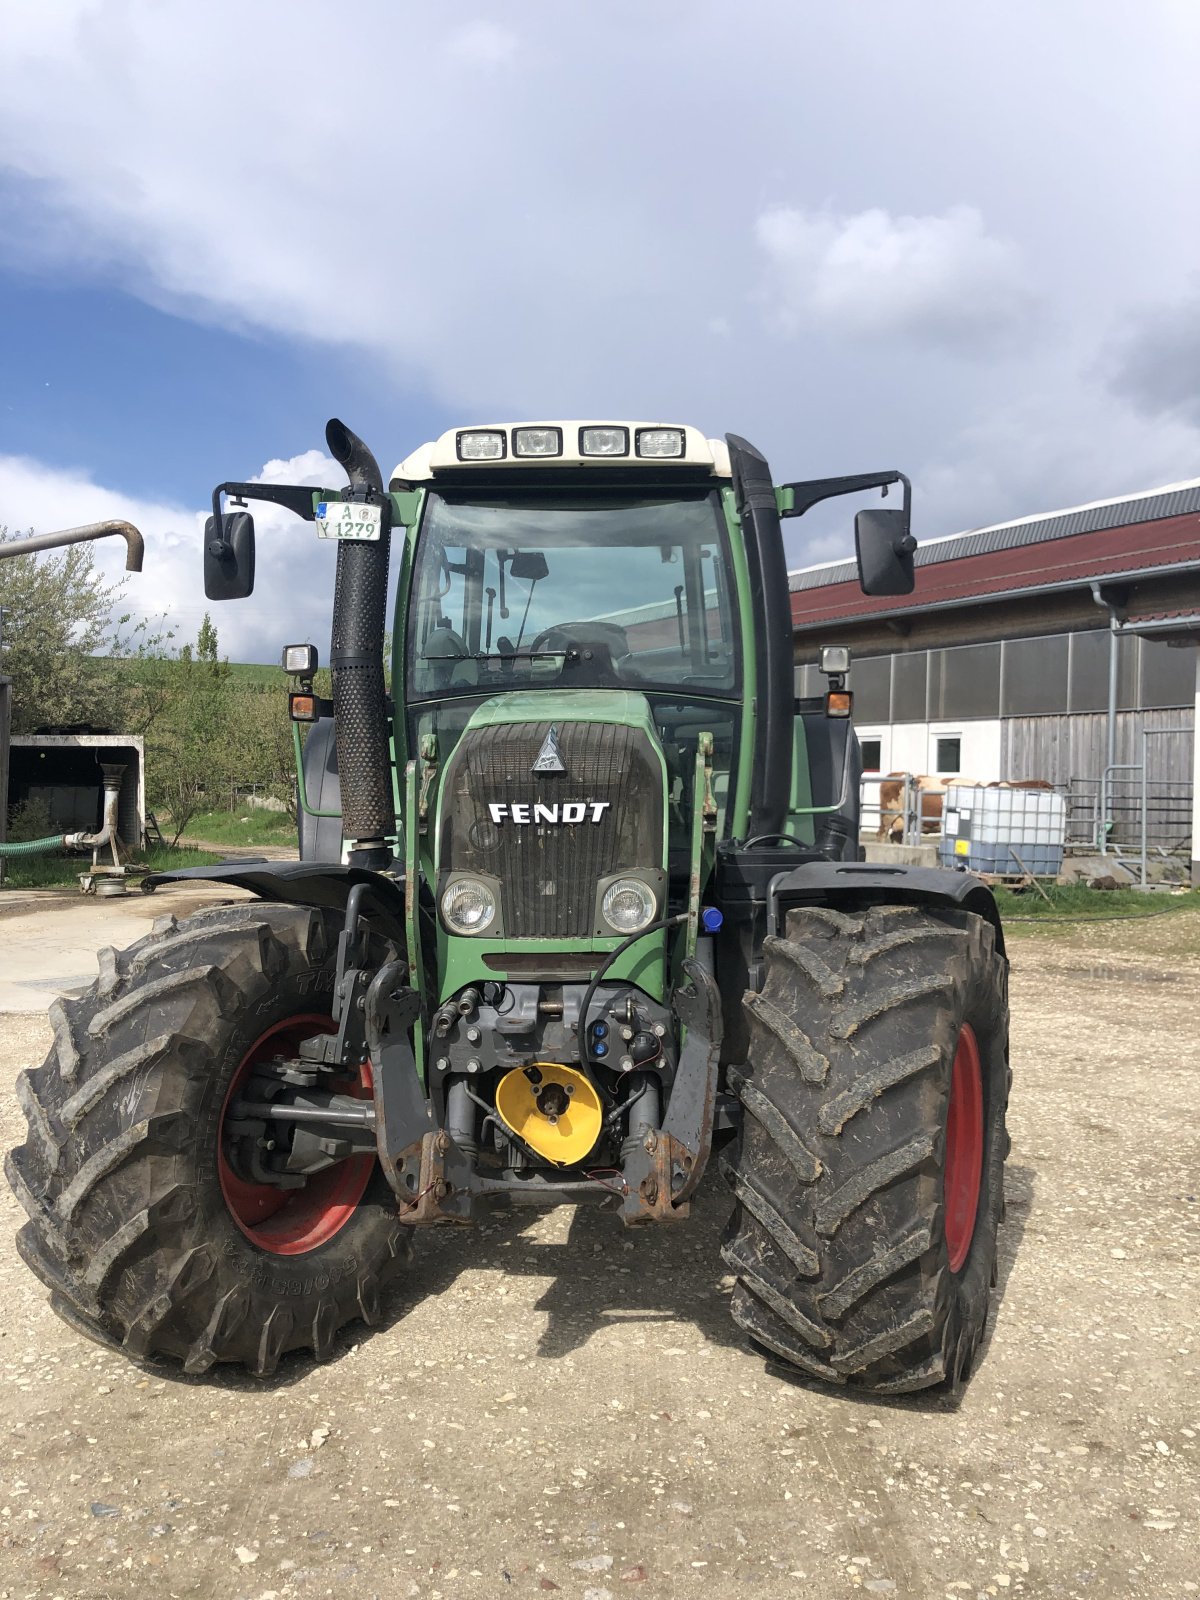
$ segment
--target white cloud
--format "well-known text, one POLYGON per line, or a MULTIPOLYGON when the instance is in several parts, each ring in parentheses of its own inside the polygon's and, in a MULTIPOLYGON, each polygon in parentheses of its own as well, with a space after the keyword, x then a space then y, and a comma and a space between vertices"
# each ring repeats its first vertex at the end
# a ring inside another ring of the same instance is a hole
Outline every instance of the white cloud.
MULTIPOLYGON (((209 0, 200 8, 130 0, 8 0, 0 9, 0 167, 13 186, 0 260, 104 281, 195 319, 365 356, 385 398, 453 406, 463 423, 500 415, 655 415, 754 438, 783 479, 897 465, 937 488, 958 523, 988 520, 1018 492, 1035 506, 1058 503, 1064 483, 1088 471, 1125 483, 1194 472, 1198 436, 1173 425, 1153 434, 1131 406, 1094 401, 1097 354, 1122 307, 1177 301, 1196 253, 1194 209, 1179 201, 1200 161, 1200 122, 1192 113, 1196 8, 1105 6, 1100 28, 1094 0, 1010 0, 1001 29, 987 7, 835 6, 766 0, 755 10, 754 60, 786 71, 730 71, 729 8, 718 0, 581 7, 545 0, 464 16, 432 1, 209 0), (1084 418, 1095 418, 1102 446, 1089 454, 1084 418)), ((384 470, 421 441, 373 439, 384 470)), ((298 551, 304 532, 267 534, 261 545, 298 551)), ((252 610, 227 606, 228 630, 252 610)))
POLYGON ((919 535, 933 536, 1161 486, 1200 473, 1200 435, 1183 423, 1137 417, 1099 386, 1074 387, 1069 377, 1024 395, 1010 397, 1007 405, 984 422, 974 423, 949 439, 924 468, 914 486, 915 528, 919 535))
MULTIPOLYGON (((107 583, 126 579, 120 610, 147 617, 166 616, 178 643, 194 639, 206 610, 212 613, 223 653, 235 660, 277 660, 284 643, 312 640, 325 652, 332 601, 335 549, 316 540, 312 526, 265 502, 250 505, 257 525, 255 595, 244 601, 216 605, 204 599, 202 575, 203 527, 207 510, 139 499, 98 484, 84 471, 56 470, 27 457, 0 456, 0 521, 12 532, 29 530, 42 534, 109 519, 129 520, 142 532, 147 546, 142 574, 124 574, 125 543, 117 538, 93 543, 96 569, 107 583)), ((333 460, 312 449, 290 461, 272 460, 250 481, 335 487, 345 482, 345 473, 333 460)))
POLYGON ((1110 353, 1111 388, 1148 417, 1163 416, 1187 420, 1200 430, 1200 278, 1190 285, 1188 293, 1167 305, 1145 310, 1126 319, 1110 353))
POLYGON ((481 20, 463 25, 449 36, 448 53, 462 60, 488 67, 503 65, 512 59, 517 50, 518 40, 516 33, 494 22, 481 20))
POLYGON ((847 216, 776 206, 760 215, 754 233, 767 262, 766 304, 774 320, 788 335, 817 328, 857 336, 897 335, 976 355, 989 353, 998 341, 1028 321, 1033 301, 1019 251, 1012 242, 989 234, 978 208, 958 205, 939 215, 895 216, 878 207, 847 216))

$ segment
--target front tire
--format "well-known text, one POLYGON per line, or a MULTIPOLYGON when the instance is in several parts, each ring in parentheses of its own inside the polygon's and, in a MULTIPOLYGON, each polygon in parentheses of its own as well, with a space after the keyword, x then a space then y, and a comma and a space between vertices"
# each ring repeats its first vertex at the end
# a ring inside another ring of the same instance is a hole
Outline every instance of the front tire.
POLYGON ((394 1198, 373 1156, 356 1156, 310 1179, 302 1191, 255 1191, 231 1173, 221 1130, 234 1085, 257 1059, 330 1026, 337 930, 319 911, 258 903, 214 909, 178 923, 167 917, 128 951, 101 951, 99 979, 83 998, 51 1007, 56 1044, 42 1067, 19 1077, 16 1094, 29 1122, 26 1142, 7 1157, 6 1175, 30 1218, 16 1238, 23 1259, 51 1290, 52 1307, 78 1330, 139 1360, 166 1356, 196 1375, 218 1362, 238 1362, 265 1376, 289 1350, 302 1349, 327 1358, 338 1329, 355 1317, 378 1322, 382 1287, 410 1254, 408 1233, 397 1220, 394 1198))
POLYGON ((757 1344, 812 1377, 888 1394, 963 1383, 983 1338, 994 1271, 1008 1141, 1007 966, 990 925, 975 914, 886 905, 850 914, 819 906, 789 912, 785 936, 764 941, 764 990, 745 999, 750 1035, 750 1064, 732 1079, 745 1111, 737 1153, 724 1167, 738 1201, 722 1251, 737 1278, 731 1313, 757 1344))

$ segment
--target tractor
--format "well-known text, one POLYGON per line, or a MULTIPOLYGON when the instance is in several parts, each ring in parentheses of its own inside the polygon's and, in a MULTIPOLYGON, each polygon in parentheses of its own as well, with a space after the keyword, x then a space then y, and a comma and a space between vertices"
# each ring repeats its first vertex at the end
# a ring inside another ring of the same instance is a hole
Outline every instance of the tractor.
POLYGON ((229 1362, 266 1376, 293 1350, 327 1358, 350 1321, 377 1323, 420 1227, 469 1225, 493 1207, 604 1204, 629 1228, 682 1223, 714 1152, 733 1199, 720 1253, 732 1277, 731 1314, 765 1358, 806 1378, 880 1394, 962 1386, 982 1343, 996 1264, 1008 1139, 1007 958, 993 894, 972 874, 866 862, 859 844, 860 770, 845 649, 822 651, 825 693, 797 699, 782 522, 833 496, 901 488, 899 507, 867 506, 854 518, 859 576, 868 595, 906 594, 915 584, 909 481, 896 471, 774 485, 766 459, 744 439, 659 423, 567 421, 459 427, 407 456, 386 483, 367 445, 335 419, 326 438, 349 483, 339 489, 223 482, 205 527, 204 588, 213 601, 247 597, 255 574, 251 499, 283 505, 337 543, 328 700, 318 692, 312 644, 284 650, 298 760, 299 858, 187 868, 146 884, 201 878, 250 893, 180 921, 164 916, 129 950, 100 952, 98 979, 83 997, 52 1006, 53 1051, 17 1084, 29 1131, 5 1170, 28 1216, 19 1249, 72 1326, 141 1362, 178 1362, 192 1375, 229 1362), (391 543, 399 546, 389 688, 384 659, 391 543))

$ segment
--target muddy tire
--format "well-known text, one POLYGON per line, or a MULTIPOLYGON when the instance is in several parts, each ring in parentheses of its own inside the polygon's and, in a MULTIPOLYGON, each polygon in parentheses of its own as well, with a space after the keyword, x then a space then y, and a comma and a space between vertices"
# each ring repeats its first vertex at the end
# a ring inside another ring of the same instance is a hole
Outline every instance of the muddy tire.
POLYGON ((337 929, 318 911, 256 903, 210 910, 181 922, 162 918, 149 936, 123 952, 101 951, 99 978, 83 998, 51 1007, 56 1044, 42 1067, 19 1076, 16 1094, 28 1121, 27 1140, 6 1158, 7 1177, 30 1219, 16 1236, 21 1256, 50 1290, 53 1308, 78 1330, 137 1359, 174 1358, 194 1375, 219 1362, 237 1362, 264 1376, 292 1349, 328 1357, 338 1329, 354 1318, 377 1322, 384 1285, 409 1256, 408 1236, 374 1156, 355 1156, 322 1174, 324 1188, 289 1192, 285 1206, 261 1221, 260 1214, 280 1207, 281 1191, 238 1189, 224 1156, 219 1131, 232 1083, 269 1043, 320 1031, 332 1001, 337 929))
POLYGON ((963 1383, 982 1341, 995 1271, 997 1230, 1003 1210, 1003 1165, 1008 1151, 1007 962, 997 953, 993 928, 975 914, 883 905, 851 915, 824 908, 795 909, 787 916, 786 937, 765 940, 763 992, 744 998, 750 1034, 749 1065, 731 1078, 744 1107, 743 1133, 723 1169, 737 1199, 722 1254, 736 1277, 731 1314, 759 1346, 811 1377, 888 1394, 963 1383))

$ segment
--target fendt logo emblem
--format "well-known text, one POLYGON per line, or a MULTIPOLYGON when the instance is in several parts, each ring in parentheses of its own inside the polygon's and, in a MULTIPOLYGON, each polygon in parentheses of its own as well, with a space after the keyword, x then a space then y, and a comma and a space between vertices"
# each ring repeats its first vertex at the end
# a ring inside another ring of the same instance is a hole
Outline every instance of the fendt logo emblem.
POLYGON ((551 725, 531 769, 535 773, 561 773, 567 771, 558 746, 557 725, 551 725))
POLYGON ((588 822, 598 824, 612 802, 574 801, 549 804, 527 802, 503 803, 489 803, 488 807, 492 822, 497 825, 509 820, 516 825, 539 824, 561 825, 588 822))

